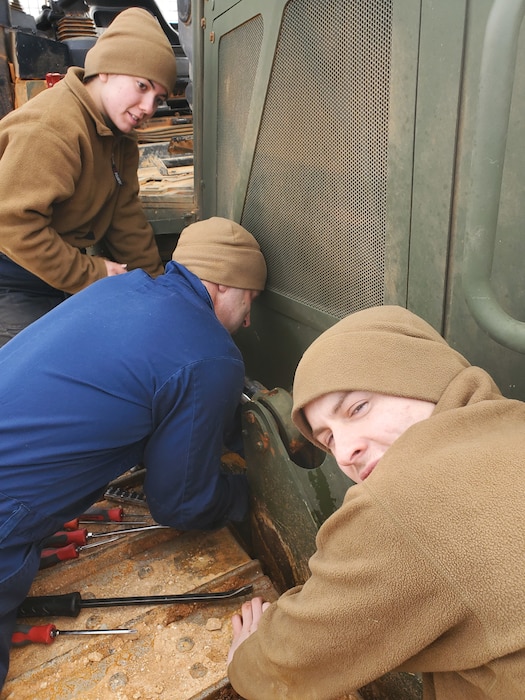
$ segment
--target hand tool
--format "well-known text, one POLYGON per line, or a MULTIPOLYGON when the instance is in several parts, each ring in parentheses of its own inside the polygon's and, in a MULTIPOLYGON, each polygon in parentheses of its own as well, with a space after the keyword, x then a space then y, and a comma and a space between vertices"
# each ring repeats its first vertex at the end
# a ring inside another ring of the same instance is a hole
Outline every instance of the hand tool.
POLYGON ((170 526, 157 525, 152 525, 134 528, 124 528, 120 530, 116 530, 109 532, 102 532, 96 533, 88 532, 86 528, 82 528, 77 530, 60 531, 44 539, 42 545, 47 548, 59 548, 64 547, 70 544, 82 545, 86 545, 89 539, 107 537, 112 537, 116 538, 131 533, 155 529, 166 529, 170 526))
POLYGON ((142 514, 125 515, 122 506, 109 509, 103 508, 91 508, 87 511, 79 516, 65 523, 62 527, 66 530, 73 530, 77 529, 80 523, 84 523, 103 522, 109 525, 116 523, 143 525, 149 516, 142 514), (135 517, 141 519, 136 521, 128 520, 124 520, 124 517, 135 517))
POLYGON ((72 543, 62 547, 42 549, 41 555, 39 569, 45 569, 64 561, 78 558, 81 551, 85 549, 110 543, 119 538, 115 537, 110 539, 100 542, 78 546, 72 543))
POLYGON ((113 480, 108 484, 108 488, 127 488, 133 486, 142 485, 145 479, 146 473, 146 468, 141 465, 137 465, 129 471, 113 480))
POLYGON ((44 538, 41 544, 44 548, 60 548, 70 544, 77 545, 83 545, 87 544, 88 538, 92 533, 88 533, 87 529, 83 528, 84 529, 79 529, 63 531, 59 531, 48 537, 44 538))
POLYGON ((59 595, 29 597, 18 607, 17 617, 27 617, 58 616, 77 617, 83 608, 120 606, 188 603, 214 601, 236 597, 252 592, 253 586, 249 584, 238 588, 220 592, 202 593, 192 593, 168 595, 96 599, 82 599, 81 594, 77 592, 59 595))
POLYGON ((159 529, 170 529, 170 526, 168 526, 157 524, 152 525, 148 525, 140 527, 128 528, 124 528, 117 530, 110 531, 102 533, 88 533, 94 538, 111 536, 120 537, 124 535, 129 533, 133 533, 150 530, 159 529))
MULTIPOLYGON (((145 521, 141 520, 142 521, 99 521, 94 523, 95 525, 102 524, 107 526, 120 525, 124 524, 129 525, 143 525, 145 521)), ((89 524, 93 524, 94 521, 80 521, 78 517, 63 524, 63 529, 69 531, 79 530, 80 523, 89 522, 89 524)))
MULTIPOLYGON (((124 511, 122 507, 115 507, 113 508, 91 507, 84 513, 79 516, 79 522, 122 522, 124 518, 124 511)), ((140 522, 144 522, 146 516, 143 514, 131 514, 133 515, 126 514, 127 517, 140 518, 140 522)))
POLYGON ((121 503, 137 505, 146 507, 147 505, 146 497, 142 492, 125 488, 109 486, 104 493, 104 499, 112 501, 116 501, 121 503))
POLYGON ((107 500, 116 501, 122 503, 147 506, 147 501, 145 495, 141 489, 145 480, 146 470, 142 465, 137 465, 123 475, 110 482, 104 493, 104 498, 107 500))
POLYGON ((63 524, 63 529, 69 531, 73 530, 77 530, 79 527, 79 520, 80 519, 76 518, 74 519, 69 521, 63 524))
POLYGON ((12 637, 11 643, 13 647, 20 647, 35 643, 52 644, 59 635, 91 635, 114 634, 127 634, 136 633, 136 630, 130 629, 81 630, 58 630, 54 624, 32 626, 24 625, 16 625, 12 637))

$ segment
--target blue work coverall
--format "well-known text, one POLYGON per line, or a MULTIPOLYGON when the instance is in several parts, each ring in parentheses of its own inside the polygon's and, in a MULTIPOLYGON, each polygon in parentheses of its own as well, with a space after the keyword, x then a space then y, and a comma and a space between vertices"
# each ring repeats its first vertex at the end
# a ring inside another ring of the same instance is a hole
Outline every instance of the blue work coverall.
POLYGON ((209 294, 200 280, 183 266, 170 261, 164 274, 154 279, 141 270, 103 279, 68 299, 9 341, 0 351, 0 689, 7 673, 10 643, 17 607, 26 596, 38 569, 42 539, 56 531, 100 498, 108 482, 138 463, 146 465, 145 493, 155 521, 181 530, 217 528, 229 520, 242 521, 248 512, 248 491, 245 476, 223 473, 220 462, 225 437, 231 427, 243 387, 244 364, 240 353, 226 329, 217 320, 209 294))

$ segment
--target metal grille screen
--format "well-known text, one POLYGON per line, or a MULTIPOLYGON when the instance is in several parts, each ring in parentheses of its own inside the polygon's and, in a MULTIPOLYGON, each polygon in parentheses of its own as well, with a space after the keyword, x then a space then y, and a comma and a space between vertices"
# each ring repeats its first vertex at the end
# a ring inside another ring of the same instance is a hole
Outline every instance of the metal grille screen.
POLYGON ((285 9, 242 219, 242 224, 256 236, 267 258, 269 270, 268 288, 308 306, 338 317, 360 309, 383 303, 384 290, 389 96, 392 16, 392 0, 291 0, 285 9))
POLYGON ((263 35, 263 18, 259 15, 221 38, 219 57, 218 111, 220 117, 217 138, 217 215, 229 217, 230 206, 238 168, 239 155, 248 116, 252 91, 259 58, 263 35))

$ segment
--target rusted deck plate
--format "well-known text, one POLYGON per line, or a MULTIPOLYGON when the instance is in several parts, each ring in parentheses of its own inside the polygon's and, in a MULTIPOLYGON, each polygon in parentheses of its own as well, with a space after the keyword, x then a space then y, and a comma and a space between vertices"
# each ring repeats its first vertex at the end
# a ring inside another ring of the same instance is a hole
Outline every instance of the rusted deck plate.
MULTIPOLYGON (((59 637, 50 645, 33 645, 12 650, 10 671, 1 700, 153 700, 197 700, 238 697, 227 686, 225 661, 231 638, 231 615, 238 610, 243 597, 217 603, 116 607, 83 609, 77 618, 41 619, 29 620, 35 624, 53 623, 60 629, 134 628, 137 632, 133 635, 59 637)), ((228 590, 253 582, 254 591, 271 600, 278 597, 269 581, 262 575, 258 561, 251 560, 228 529, 224 529, 211 533, 178 533, 169 529, 131 535, 116 543, 81 553, 79 559, 39 572, 30 595, 43 595, 79 591, 83 599, 228 590)))

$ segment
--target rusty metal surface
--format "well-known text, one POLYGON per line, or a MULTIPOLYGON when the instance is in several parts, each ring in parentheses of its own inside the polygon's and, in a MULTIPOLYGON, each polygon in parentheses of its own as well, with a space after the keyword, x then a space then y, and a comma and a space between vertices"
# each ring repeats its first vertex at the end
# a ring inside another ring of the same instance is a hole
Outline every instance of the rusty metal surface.
MULTIPOLYGON (((108 700, 203 700, 207 698, 236 698, 226 679, 226 657, 231 639, 231 615, 238 610, 244 597, 216 603, 210 603, 83 609, 77 618, 37 619, 29 621, 35 624, 54 623, 60 629, 134 628, 136 635, 79 637, 59 637, 51 645, 33 645, 12 650, 10 671, 1 700, 108 700)), ((258 562, 250 559, 228 528, 211 533, 179 533, 170 529, 137 534, 80 555, 79 559, 41 571, 33 585, 30 595, 46 595, 79 591, 83 599, 227 590, 252 582, 255 592, 271 600, 277 596, 268 579, 263 576, 258 562)))
MULTIPOLYGON (((315 550, 315 538, 320 524, 337 507, 327 483, 325 490, 313 488, 309 475, 310 470, 301 469, 291 458, 289 444, 283 442, 283 436, 288 436, 285 418, 276 420, 281 405, 274 401, 270 413, 267 393, 264 403, 256 399, 245 404, 242 414, 248 476, 253 494, 252 513, 252 527, 256 556, 262 561, 266 571, 281 592, 305 581, 309 576, 308 560, 315 550)), ((318 479, 323 479, 323 471, 316 473, 318 479)))

